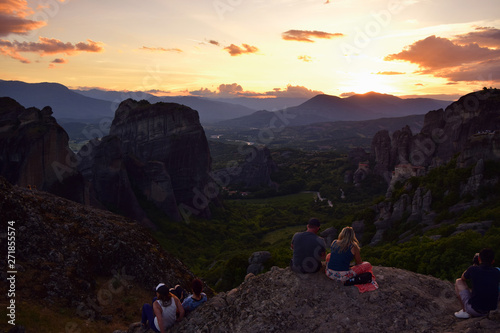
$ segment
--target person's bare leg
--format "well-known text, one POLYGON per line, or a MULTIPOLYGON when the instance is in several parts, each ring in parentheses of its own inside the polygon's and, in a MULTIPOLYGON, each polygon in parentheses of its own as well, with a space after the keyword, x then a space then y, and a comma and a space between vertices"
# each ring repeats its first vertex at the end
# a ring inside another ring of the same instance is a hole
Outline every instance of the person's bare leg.
POLYGON ((463 280, 460 278, 456 280, 455 285, 455 291, 458 298, 462 306, 462 310, 465 311, 465 308, 462 300, 460 294, 461 291, 469 289, 468 288, 467 283, 463 280))

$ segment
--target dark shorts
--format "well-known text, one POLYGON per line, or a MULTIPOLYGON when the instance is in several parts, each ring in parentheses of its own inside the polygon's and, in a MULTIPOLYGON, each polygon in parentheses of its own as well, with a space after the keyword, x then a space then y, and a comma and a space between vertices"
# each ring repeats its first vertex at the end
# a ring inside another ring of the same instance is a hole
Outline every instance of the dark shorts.
POLYGON ((460 292, 460 297, 463 303, 465 308, 464 310, 469 314, 474 317, 478 317, 485 316, 489 313, 480 313, 475 310, 474 310, 469 302, 471 297, 471 293, 469 289, 465 289, 460 292))

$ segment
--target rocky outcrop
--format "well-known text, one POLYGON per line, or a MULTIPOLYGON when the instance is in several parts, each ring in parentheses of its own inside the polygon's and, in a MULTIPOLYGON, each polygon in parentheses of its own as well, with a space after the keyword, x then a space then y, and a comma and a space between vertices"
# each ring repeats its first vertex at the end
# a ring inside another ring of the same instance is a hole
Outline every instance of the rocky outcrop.
POLYGON ((375 158, 374 173, 382 176, 388 183, 391 178, 392 167, 391 169, 391 152, 393 149, 391 145, 391 139, 387 130, 384 130, 377 132, 372 141, 371 150, 372 154, 375 158))
POLYGON ((271 176, 272 173, 278 170, 278 168, 271 156, 270 150, 266 147, 249 146, 245 148, 245 158, 243 162, 237 165, 232 165, 225 169, 218 170, 214 171, 214 179, 225 186, 231 185, 235 185, 243 189, 247 189, 251 190, 266 187, 276 188, 276 184, 272 181, 271 176))
POLYGON ((171 103, 162 103, 150 104, 146 101, 139 102, 129 99, 119 105, 110 129, 110 135, 99 141, 89 143, 89 152, 84 155, 79 169, 93 187, 100 202, 142 222, 149 223, 145 213, 141 208, 140 200, 145 200, 151 202, 173 220, 179 221, 193 214, 206 218, 210 217, 209 202, 218 200, 218 186, 210 179, 211 159, 207 141, 196 111, 182 105, 171 103))
POLYGON ((126 159, 122 151, 120 138, 108 136, 100 140, 93 140, 83 147, 78 154, 80 158, 79 169, 82 174, 91 186, 89 190, 93 195, 98 204, 109 210, 116 212, 140 222, 150 227, 155 227, 147 217, 136 197, 132 187, 131 178, 135 182, 141 179, 137 175, 129 176, 130 165, 127 169, 126 159))
POLYGON ((486 89, 462 97, 457 101, 451 104, 447 108, 428 112, 425 117, 424 126, 420 132, 413 136, 408 126, 394 133, 391 140, 386 130, 378 132, 373 138, 371 153, 376 162, 374 172, 389 180, 388 174, 398 165, 410 165, 414 167, 434 167, 445 164, 458 154, 459 164, 464 167, 474 165, 480 160, 500 159, 500 92, 496 89, 486 89))
MULTIPOLYGON (((16 233, 15 259, 16 281, 16 292, 19 291, 17 301, 48 309, 65 308, 65 312, 79 321, 88 319, 89 326, 102 319, 113 320, 109 315, 123 316, 125 312, 123 299, 140 290, 150 292, 160 281, 170 286, 178 284, 190 291, 190 284, 194 276, 180 261, 163 250, 159 243, 153 239, 148 230, 134 221, 106 211, 86 206, 40 191, 13 186, 0 177, 0 197, 1 225, 6 227, 9 220, 16 233), (111 304, 114 310, 107 311, 111 304)), ((4 264, 0 273, 2 280, 6 281, 7 270, 4 264)), ((140 309, 133 308, 133 313, 126 314, 140 317, 140 309)), ((151 299, 137 299, 138 307, 151 299)), ((37 331, 37 327, 27 327, 28 331, 37 331)), ((211 295, 211 289, 205 286, 205 292, 211 295)), ((6 234, 0 236, 5 239, 6 234)))
POLYGON ((262 273, 264 270, 264 265, 271 257, 271 253, 267 251, 257 251, 259 252, 254 252, 250 257, 248 261, 249 262, 249 266, 247 268, 247 274, 252 274, 256 275, 262 273))
POLYGON ((269 272, 256 276, 251 276, 240 286, 226 293, 221 293, 214 297, 172 328, 172 332, 339 332, 463 332, 470 328, 479 329, 483 332, 493 332, 500 329, 500 319, 497 313, 493 313, 487 318, 478 318, 465 321, 455 318, 453 313, 461 307, 455 295, 453 285, 449 282, 432 277, 393 268, 381 267, 374 267, 373 271, 380 288, 372 292, 360 293, 356 287, 346 287, 327 278, 323 271, 313 274, 306 275, 294 273, 289 268, 283 269, 274 266, 269 272))
POLYGON ((41 110, 34 108, 25 108, 11 98, 3 97, 0 101, 0 175, 6 178, 10 183, 25 187, 31 187, 50 192, 80 202, 84 201, 83 179, 77 170, 74 153, 68 147, 68 135, 52 116, 52 111, 50 107, 46 107, 41 110))

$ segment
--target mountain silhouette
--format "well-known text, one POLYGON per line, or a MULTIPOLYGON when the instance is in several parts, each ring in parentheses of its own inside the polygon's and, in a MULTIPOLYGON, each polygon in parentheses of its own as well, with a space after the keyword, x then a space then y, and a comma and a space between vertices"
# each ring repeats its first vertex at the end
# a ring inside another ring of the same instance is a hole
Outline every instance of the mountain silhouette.
MULTIPOLYGON (((280 111, 287 114, 287 126, 297 126, 323 122, 342 121, 355 121, 376 119, 386 117, 399 117, 417 114, 424 114, 431 110, 443 108, 450 104, 450 102, 426 98, 418 98, 404 99, 391 95, 370 92, 362 95, 356 95, 346 98, 342 98, 335 96, 322 94, 316 96, 297 106, 284 109, 280 111)), ((269 127, 272 119, 277 115, 273 112, 263 112, 259 111, 245 117, 230 120, 219 123, 218 125, 230 127, 256 127, 260 128, 269 127)))
POLYGON ((129 98, 140 100, 144 99, 151 103, 164 102, 182 104, 198 111, 201 124, 208 124, 244 116, 251 114, 257 110, 239 104, 191 96, 158 97, 149 93, 137 91, 133 92, 108 91, 97 89, 90 90, 73 90, 76 92, 85 96, 105 100, 113 103, 115 110, 119 103, 129 98))
POLYGON ((110 102, 87 97, 76 93, 72 91, 65 86, 57 83, 27 83, 19 81, 10 81, 0 80, 0 97, 9 97, 15 100, 25 107, 34 107, 41 109, 46 106, 50 106, 53 112, 53 116, 57 119, 67 118, 68 119, 101 119, 105 117, 113 117, 114 111, 110 102))

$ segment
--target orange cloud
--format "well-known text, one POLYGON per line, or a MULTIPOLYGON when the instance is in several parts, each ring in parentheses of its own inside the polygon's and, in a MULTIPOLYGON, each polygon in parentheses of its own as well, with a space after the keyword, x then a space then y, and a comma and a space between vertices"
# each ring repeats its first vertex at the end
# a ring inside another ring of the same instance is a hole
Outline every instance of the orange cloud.
POLYGON ((242 44, 243 48, 236 45, 232 44, 231 45, 224 48, 225 51, 226 49, 231 56, 236 56, 244 54, 249 54, 258 52, 259 50, 257 47, 246 44, 242 44))
POLYGON ((33 14, 33 10, 29 7, 26 0, 2 0, 0 3, 0 13, 3 13, 9 15, 14 15, 20 17, 25 17, 29 15, 33 14))
POLYGON ((475 43, 464 45, 459 45, 448 39, 434 36, 430 36, 423 40, 418 41, 411 45, 401 52, 397 54, 390 54, 383 59, 388 61, 397 60, 402 60, 417 64, 424 69, 433 70, 458 66, 467 63, 489 60, 493 57, 500 57, 500 50, 496 50, 485 47, 481 47, 475 43))
POLYGON ((313 38, 326 39, 330 39, 336 37, 340 37, 345 36, 341 33, 330 33, 319 31, 296 30, 289 30, 281 34, 283 40, 306 42, 314 42, 313 38))
POLYGON ((428 74, 438 77, 446 78, 451 81, 495 81, 500 82, 500 50, 496 47, 499 43, 500 33, 499 29, 489 28, 478 28, 476 31, 457 36, 454 40, 433 36, 420 40, 409 46, 399 53, 386 56, 384 60, 388 61, 401 60, 416 64, 420 67, 417 73, 428 74), (469 42, 472 38, 477 38, 477 42, 469 42), (481 46, 480 43, 483 45, 492 45, 493 49, 487 46, 481 46))
POLYGON ((311 57, 306 55, 301 55, 303 56, 298 56, 298 59, 303 61, 306 62, 311 62, 312 60, 312 58, 311 57))
POLYGON ((140 49, 143 50, 154 52, 177 52, 179 53, 184 52, 181 49, 177 48, 168 48, 168 49, 160 47, 154 48, 144 46, 140 49))
POLYGON ((398 75, 405 74, 404 72, 388 71, 381 71, 383 72, 378 72, 374 74, 381 75, 398 75))
POLYGON ((25 35, 29 32, 47 24, 42 21, 34 21, 26 18, 26 16, 33 14, 33 10, 28 7, 27 1, 23 0, 2 0, 0 3, 0 37, 6 36, 10 34, 16 34, 25 35))
POLYGON ((102 52, 103 50, 101 43, 95 42, 91 40, 87 40, 87 43, 81 42, 74 44, 68 42, 66 43, 56 39, 41 37, 39 37, 40 42, 20 42, 16 41, 12 42, 6 40, 0 39, 0 54, 6 55, 25 63, 29 63, 29 61, 18 54, 21 53, 37 53, 41 56, 56 54, 60 54, 73 55, 80 52, 102 52))
POLYGON ((236 83, 230 84, 222 84, 214 91, 207 88, 202 88, 198 90, 189 92, 190 95, 198 96, 202 97, 223 98, 246 97, 265 97, 302 98, 311 98, 319 94, 323 94, 324 92, 312 90, 302 86, 295 86, 289 85, 283 90, 280 88, 274 88, 273 90, 262 93, 250 91, 245 91, 242 86, 236 83))

